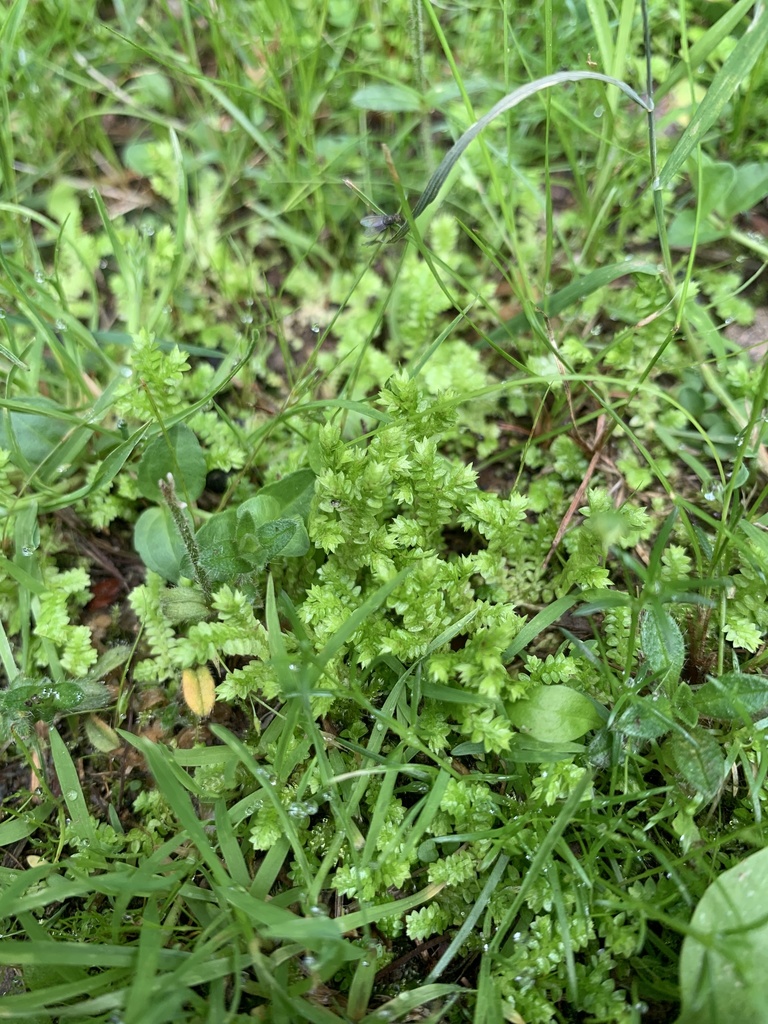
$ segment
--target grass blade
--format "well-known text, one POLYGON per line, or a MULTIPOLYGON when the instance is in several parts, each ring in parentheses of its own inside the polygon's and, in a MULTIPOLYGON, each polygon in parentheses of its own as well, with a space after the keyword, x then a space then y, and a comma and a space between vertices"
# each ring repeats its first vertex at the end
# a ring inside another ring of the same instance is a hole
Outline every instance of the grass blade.
POLYGON ((525 99, 547 89, 566 83, 587 80, 599 81, 616 86, 645 110, 649 110, 648 104, 626 83, 611 76, 589 71, 557 72, 525 84, 505 96, 483 116, 467 129, 446 154, 436 170, 430 178, 408 217, 408 222, 391 239, 395 241, 405 236, 410 228, 410 222, 418 218, 437 197, 451 170, 468 146, 488 124, 500 115, 512 109, 525 99))
POLYGON ((707 93, 661 171, 656 187, 660 189, 667 186, 721 115, 737 89, 747 77, 768 44, 768 8, 763 7, 759 12, 715 76, 707 93))
POLYGON ((144 904, 135 971, 131 987, 127 995, 125 1014, 126 1024, 135 1021, 145 1020, 150 1008, 151 1000, 157 997, 157 988, 158 958, 163 945, 163 934, 156 900, 150 899, 144 904))
POLYGON ((690 69, 694 69, 705 63, 717 48, 731 33, 750 8, 754 6, 754 0, 738 0, 726 13, 699 38, 690 49, 687 61, 681 62, 656 90, 656 96, 657 100, 668 93, 675 84, 683 78, 690 69))
POLYGON ((55 728, 51 728, 50 735, 51 752, 64 800, 73 825, 81 839, 93 840, 95 834, 93 820, 90 816, 74 763, 61 737, 55 728))

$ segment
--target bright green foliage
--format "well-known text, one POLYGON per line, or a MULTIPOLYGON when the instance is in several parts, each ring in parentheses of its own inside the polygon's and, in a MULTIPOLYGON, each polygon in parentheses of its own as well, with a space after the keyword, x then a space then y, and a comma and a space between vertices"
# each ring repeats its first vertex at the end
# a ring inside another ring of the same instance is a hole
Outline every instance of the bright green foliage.
MULTIPOLYGON (((319 353, 318 364, 326 372, 328 382, 335 386, 342 382, 349 396, 365 396, 383 387, 400 366, 420 363, 419 379, 426 393, 436 398, 448 392, 472 398, 458 406, 453 428, 442 433, 445 446, 476 450, 483 457, 495 451, 500 433, 496 419, 500 399, 494 393, 477 394, 497 380, 484 366, 481 349, 451 336, 443 339, 422 365, 421 359, 430 348, 452 303, 426 263, 414 252, 406 253, 390 295, 383 280, 370 269, 360 278, 350 298, 347 291, 354 281, 349 273, 336 274, 331 282, 330 301, 346 303, 333 324, 334 351, 319 353), (389 300, 384 325, 385 337, 381 346, 375 344, 385 294, 389 300)), ((490 290, 478 276, 476 267, 457 249, 458 229, 453 218, 439 214, 430 227, 429 237, 437 256, 476 285, 479 294, 490 290)), ((306 267, 297 267, 290 273, 287 286, 311 311, 313 303, 321 303, 327 290, 306 267)), ((470 297, 460 292, 454 301, 468 305, 470 297)))
POLYGON ((604 638, 608 655, 617 666, 622 667, 626 664, 626 659, 629 653, 630 644, 634 643, 634 638, 632 630, 632 611, 627 605, 620 605, 606 610, 603 623, 604 631, 604 638))
POLYGON ((259 810, 249 832, 249 841, 255 850, 269 850, 281 837, 283 833, 282 823, 276 809, 270 804, 264 804, 259 810))
POLYGON ((525 656, 524 661, 528 680, 532 683, 542 683, 546 684, 568 682, 585 673, 587 667, 582 660, 573 656, 567 656, 562 652, 555 655, 548 655, 544 661, 534 655, 525 656))
POLYGON ((726 637, 735 647, 752 652, 757 651, 768 628, 768 584, 763 570, 754 558, 741 561, 738 572, 731 577, 735 592, 733 598, 729 603, 726 618, 726 637))
MULTIPOLYGON (((88 575, 83 569, 75 569, 64 572, 50 572, 47 577, 48 589, 40 596, 36 616, 36 632, 38 640, 48 640, 60 650, 62 667, 72 676, 84 676, 97 659, 98 654, 91 641, 90 631, 84 626, 70 624, 72 602, 82 606, 90 600, 88 575)), ((48 656, 40 647, 36 663, 44 667, 49 664, 48 656)))
POLYGON ((184 392, 181 387, 183 375, 189 370, 189 364, 185 355, 175 345, 170 351, 163 351, 158 345, 154 336, 143 328, 138 334, 131 349, 131 379, 124 385, 122 394, 118 401, 118 409, 122 416, 132 421, 136 419, 154 420, 158 416, 163 420, 177 411, 184 399, 184 392))
MULTIPOLYGON (((435 326, 441 313, 450 308, 450 299, 440 287, 428 265, 418 258, 414 250, 406 259, 400 272, 394 297, 397 338, 403 352, 409 354, 436 336, 435 326)), ((456 230, 454 225, 452 233, 455 241, 456 230)))
POLYGON ((584 774, 584 768, 566 761, 555 762, 551 769, 542 770, 539 775, 534 781, 532 793, 533 798, 540 800, 547 806, 552 806, 559 800, 565 799, 578 783, 584 774))
POLYGON ((603 490, 593 489, 588 492, 588 505, 580 510, 586 521, 582 529, 567 534, 564 542, 569 554, 569 558, 558 580, 559 593, 567 593, 575 583, 585 588, 602 588, 613 586, 609 571, 605 567, 605 559, 609 548, 614 545, 624 548, 632 548, 643 537, 648 535, 652 528, 652 520, 645 511, 627 504, 618 509, 614 506, 608 493, 603 490))
POLYGON ((255 619, 252 606, 242 593, 225 586, 215 593, 212 610, 217 613, 218 621, 198 622, 190 626, 186 638, 178 640, 177 657, 182 667, 218 660, 222 656, 249 656, 265 659, 267 654, 266 635, 263 626, 255 619))
MULTIPOLYGON (((354 638, 354 659, 363 668, 385 652, 408 664, 430 651, 441 634, 463 619, 465 643, 456 651, 446 645, 429 656, 428 671, 433 680, 485 698, 513 697, 520 691, 510 680, 500 657, 523 622, 507 601, 516 552, 522 547, 520 525, 525 515, 525 502, 515 494, 506 500, 477 490, 472 469, 449 462, 437 449, 442 432, 449 431, 454 418, 450 404, 429 399, 416 382, 401 376, 392 380, 380 399, 393 420, 377 432, 367 447, 345 445, 334 427, 322 428, 313 459, 317 477, 315 506, 310 521, 310 538, 329 554, 301 608, 302 619, 312 628, 318 646, 330 639, 352 610, 381 584, 406 567, 412 570, 381 610, 368 618, 354 638), (483 547, 476 553, 456 556, 446 550, 445 530, 459 528, 483 547)), ((468 703, 453 712, 461 731, 490 749, 504 750, 511 732, 490 708, 482 710, 468 703)))
POLYGON ((145 660, 136 665, 137 678, 143 681, 162 681, 175 675, 175 666, 171 657, 175 646, 175 633, 171 621, 162 613, 161 600, 164 584, 162 578, 150 571, 147 575, 145 584, 133 590, 130 597, 131 606, 141 622, 145 641, 153 657, 145 660))
MULTIPOLYGON (((216 469, 226 472, 236 469, 241 469, 247 460, 247 451, 229 424, 225 423, 214 411, 198 413, 187 422, 202 444, 208 470, 216 469)), ((205 380, 198 385, 195 378, 198 374, 193 374, 189 383, 191 391, 206 391, 210 381, 210 373, 205 373, 205 380)), ((203 364, 209 372, 211 367, 203 364)))
POLYGON ((224 696, 245 695, 250 691, 274 692, 274 673, 264 664, 269 655, 265 629, 255 616, 252 602, 243 594, 225 585, 214 593, 212 609, 216 614, 216 620, 195 622, 183 635, 179 635, 164 611, 164 602, 170 593, 160 578, 149 572, 146 584, 135 589, 131 595, 131 603, 142 624, 146 646, 152 656, 139 662, 136 667, 137 677, 144 681, 161 681, 176 678, 182 668, 203 664, 209 660, 217 662, 224 656, 247 656, 255 659, 246 668, 234 673, 221 692, 224 696))
POLYGON ((30 803, 12 792, 2 806, 0 841, 14 861, 0 870, 1 956, 25 991, 5 993, 0 1016, 50 1021, 107 1016, 141 1022, 406 1020, 628 1024, 675 1019, 679 944, 698 951, 682 972, 685 1020, 730 1024, 739 992, 762 985, 761 904, 745 892, 750 850, 766 847, 766 588, 764 415, 768 383, 741 327, 753 319, 768 255, 756 215, 766 193, 766 10, 750 1, 648 5, 656 111, 650 123, 595 81, 530 97, 467 150, 416 244, 366 248, 357 223, 368 203, 340 183, 349 174, 373 203, 395 212, 401 183, 409 202, 464 129, 515 83, 587 63, 646 88, 640 10, 630 3, 497 5, 219 2, 215 19, 191 5, 19 3, 0 12, 1 354, 5 381, 0 412, 0 658, 2 734, 33 754, 44 794, 30 803), (205 667, 219 679, 211 721, 194 722, 175 692, 183 671, 205 667), (134 545, 150 570, 125 607, 82 612, 104 575, 136 584, 134 545), (555 551, 552 538, 596 453, 590 484, 555 551), (157 487, 173 472, 179 517, 157 487), (55 721, 49 732, 54 766, 34 744, 55 721), (123 660, 92 664, 102 645, 123 660), (732 917, 742 900, 758 923, 732 917))

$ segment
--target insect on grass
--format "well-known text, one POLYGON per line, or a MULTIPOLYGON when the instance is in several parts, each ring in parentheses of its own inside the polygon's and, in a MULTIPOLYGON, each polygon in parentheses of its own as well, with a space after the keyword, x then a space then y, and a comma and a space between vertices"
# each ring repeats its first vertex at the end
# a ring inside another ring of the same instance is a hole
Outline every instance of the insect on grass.
POLYGON ((360 221, 361 226, 365 229, 364 233, 368 236, 378 236, 390 228, 400 226, 403 222, 403 218, 399 213, 393 214, 385 214, 374 214, 363 217, 360 221))
POLYGON ((344 184, 358 195, 367 205, 375 207, 378 212, 367 215, 359 220, 364 230, 364 234, 373 240, 366 244, 372 244, 377 241, 379 236, 391 229, 400 227, 404 222, 401 213, 389 214, 385 213, 374 203, 349 179, 344 179, 344 184))

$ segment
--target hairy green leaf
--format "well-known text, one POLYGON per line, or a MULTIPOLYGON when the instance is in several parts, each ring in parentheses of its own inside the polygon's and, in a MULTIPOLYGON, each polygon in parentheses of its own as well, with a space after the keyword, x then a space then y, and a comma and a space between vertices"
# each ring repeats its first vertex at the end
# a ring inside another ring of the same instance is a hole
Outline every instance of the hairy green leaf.
POLYGON ((737 721, 764 712, 768 706, 768 678, 760 674, 751 675, 737 672, 723 674, 718 678, 713 677, 694 692, 693 702, 701 714, 711 718, 729 721, 737 721))
POLYGON ((685 659, 685 645, 681 630, 670 614, 661 605, 656 605, 646 611, 642 619, 640 633, 641 647, 649 667, 654 676, 667 685, 675 683, 680 677, 685 659))
POLYGON ((634 699, 613 723, 613 729, 627 736, 649 740, 655 739, 664 735, 674 727, 673 709, 670 700, 662 694, 654 694, 634 699))
POLYGON ((185 424, 178 424, 168 430, 167 436, 161 435, 149 444, 141 459, 138 472, 138 484, 143 497, 158 502, 161 498, 158 481, 165 478, 169 472, 173 475, 177 493, 186 500, 195 501, 203 491, 207 474, 205 456, 195 435, 185 424))
POLYGON ((714 736, 700 728, 687 733, 676 732, 667 738, 661 748, 665 759, 671 768, 679 774, 690 789, 706 800, 712 799, 720 789, 725 773, 725 760, 722 748, 714 736))

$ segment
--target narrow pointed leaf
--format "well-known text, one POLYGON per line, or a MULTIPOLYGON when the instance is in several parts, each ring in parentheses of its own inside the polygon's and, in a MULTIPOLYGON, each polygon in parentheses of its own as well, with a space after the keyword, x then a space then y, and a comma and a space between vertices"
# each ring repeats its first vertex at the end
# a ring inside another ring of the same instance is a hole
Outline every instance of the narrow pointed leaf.
POLYGON ((768 7, 764 7, 751 23, 714 78, 706 95, 661 171, 658 181, 658 187, 662 188, 669 185, 710 129, 720 117, 734 94, 745 80, 768 44, 768 7))

